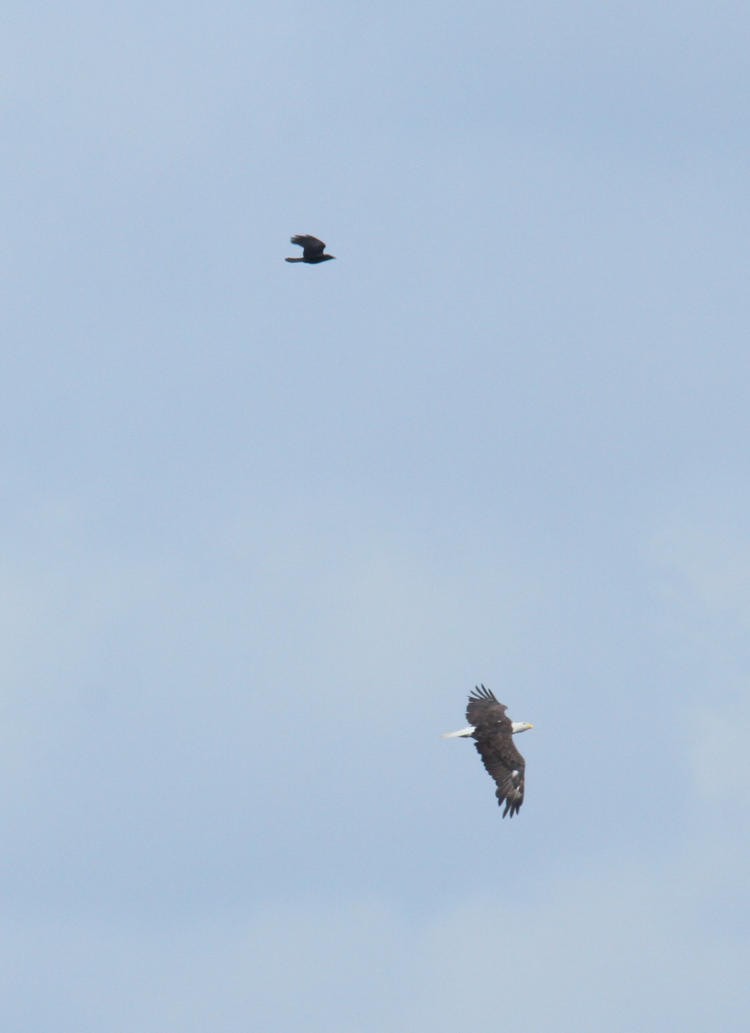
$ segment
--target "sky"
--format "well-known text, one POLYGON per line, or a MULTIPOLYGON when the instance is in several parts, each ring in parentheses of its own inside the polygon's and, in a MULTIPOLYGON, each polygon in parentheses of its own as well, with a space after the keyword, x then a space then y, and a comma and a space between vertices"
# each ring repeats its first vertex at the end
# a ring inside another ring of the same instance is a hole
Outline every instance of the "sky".
POLYGON ((750 767, 750 362, 748 355, 749 10, 743 3, 431 2, 367 5, 317 0, 46 4, 33 0, 2 11, 2 133, 5 146, 1 264, 0 826, 0 1025, 5 1033, 455 1033, 478 1028, 587 1033, 745 1033, 750 998, 750 767), (480 681, 493 689, 515 719, 536 725, 517 742, 527 760, 526 803, 505 822, 471 742, 439 738, 463 725, 467 693, 480 681), (315 233, 338 259, 320 266, 286 265, 292 233, 315 233))

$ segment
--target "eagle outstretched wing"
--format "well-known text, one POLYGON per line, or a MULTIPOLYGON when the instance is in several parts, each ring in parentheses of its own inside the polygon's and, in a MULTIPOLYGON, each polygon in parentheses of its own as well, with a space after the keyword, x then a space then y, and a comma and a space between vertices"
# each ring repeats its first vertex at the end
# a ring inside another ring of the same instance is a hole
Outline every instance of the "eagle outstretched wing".
POLYGON ((476 687, 470 695, 466 713, 466 717, 470 724, 474 726, 487 725, 496 728, 506 727, 509 734, 511 733, 511 723, 506 714, 507 707, 499 702, 492 691, 482 685, 476 687))

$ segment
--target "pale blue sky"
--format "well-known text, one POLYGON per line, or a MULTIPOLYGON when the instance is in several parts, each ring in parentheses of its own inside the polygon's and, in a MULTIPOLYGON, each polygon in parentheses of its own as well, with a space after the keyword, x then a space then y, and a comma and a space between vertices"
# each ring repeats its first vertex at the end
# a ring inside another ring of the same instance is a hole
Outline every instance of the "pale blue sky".
POLYGON ((748 1017, 750 645, 750 362, 748 358, 748 9, 744 4, 442 3, 157 3, 49 5, 31 2, 2 14, 2 131, 6 152, 0 310, 2 314, 2 878, 2 1033, 457 1033, 490 1026, 522 1033, 744 1033, 748 1017), (472 745, 439 738, 463 724, 466 694, 480 680, 536 729, 518 742, 528 760, 526 804, 516 820, 504 822, 472 745), (285 265, 291 233, 319 234, 338 260, 319 267, 285 265))

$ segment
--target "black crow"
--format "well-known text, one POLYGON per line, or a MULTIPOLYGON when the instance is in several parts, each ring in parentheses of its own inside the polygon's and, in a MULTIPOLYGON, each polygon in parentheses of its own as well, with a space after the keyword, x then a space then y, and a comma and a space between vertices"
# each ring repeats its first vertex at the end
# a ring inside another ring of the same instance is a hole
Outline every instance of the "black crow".
POLYGON ((291 238, 291 242, 302 247, 303 251, 302 257, 293 257, 284 259, 288 262, 303 262, 311 264, 316 264, 336 258, 334 256, 324 253, 326 245, 316 237, 309 235, 296 235, 291 238))

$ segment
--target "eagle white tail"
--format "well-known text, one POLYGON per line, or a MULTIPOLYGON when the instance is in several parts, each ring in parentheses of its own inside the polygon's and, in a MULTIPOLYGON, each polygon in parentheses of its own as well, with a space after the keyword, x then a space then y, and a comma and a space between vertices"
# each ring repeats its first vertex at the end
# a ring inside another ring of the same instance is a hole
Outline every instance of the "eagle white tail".
POLYGON ((449 733, 444 733, 440 736, 443 738, 460 737, 470 737, 475 730, 475 726, 469 726, 461 730, 449 733))

